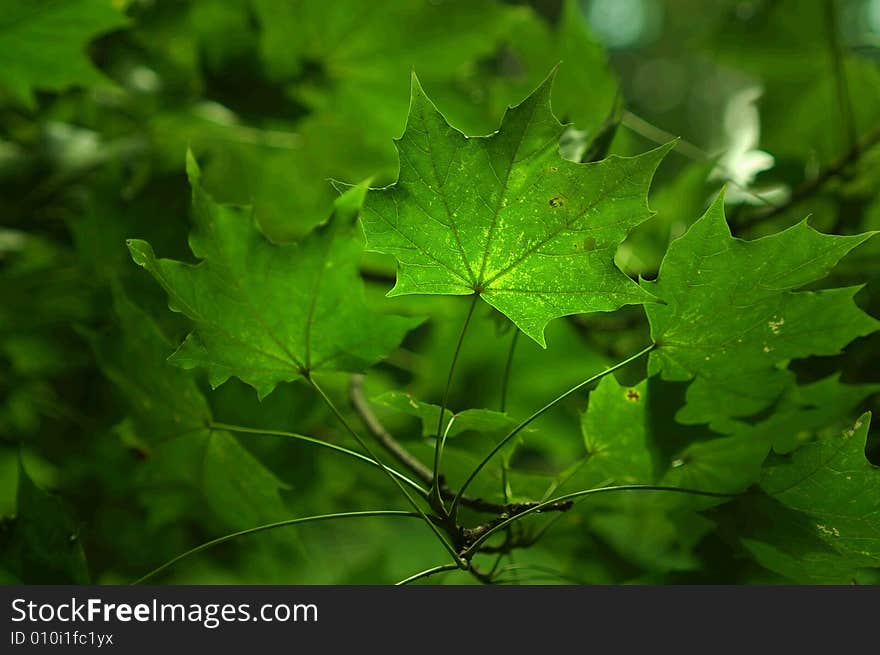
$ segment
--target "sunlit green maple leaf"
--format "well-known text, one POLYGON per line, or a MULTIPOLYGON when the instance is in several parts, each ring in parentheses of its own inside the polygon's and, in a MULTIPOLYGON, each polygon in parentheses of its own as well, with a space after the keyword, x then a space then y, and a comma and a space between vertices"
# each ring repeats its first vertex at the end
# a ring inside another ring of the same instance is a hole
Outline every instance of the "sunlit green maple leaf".
MULTIPOLYGON (((215 388, 233 375, 252 385, 263 398, 280 383, 322 371, 360 371, 396 349, 406 332, 420 322, 416 319, 378 314, 368 309, 358 271, 358 262, 362 248, 351 220, 352 195, 340 197, 335 217, 298 243, 282 246, 271 243, 258 230, 250 210, 217 204, 200 186, 198 166, 190 154, 188 168, 193 194, 195 228, 190 237, 191 250, 202 262, 197 265, 156 258, 148 242, 130 239, 129 246, 134 261, 148 270, 168 293, 170 307, 190 317, 196 327, 170 359, 184 368, 205 367, 215 388)), ((363 187, 354 187, 348 194, 362 194, 363 187)))
POLYGON ((125 17, 110 0, 5 0, 0 15, 0 87, 21 103, 32 107, 35 90, 62 90, 72 85, 107 83, 106 79, 94 68, 85 51, 87 43, 97 36, 124 25, 125 17))
POLYGON ((785 365, 789 359, 818 355, 835 355, 854 338, 874 332, 880 323, 860 310, 852 300, 859 287, 809 291, 794 291, 825 276, 841 258, 872 234, 848 236, 825 235, 814 230, 804 221, 780 233, 749 242, 732 237, 723 212, 723 195, 719 195, 707 212, 682 237, 671 244, 655 282, 643 282, 644 286, 666 303, 646 306, 653 339, 658 346, 650 355, 649 374, 661 373, 666 380, 693 381, 687 392, 687 403, 676 418, 685 423, 709 423, 720 432, 732 431, 730 418, 753 415, 769 406, 793 379, 785 365))
POLYGON ((526 334, 544 347, 544 328, 551 319, 574 313, 615 310, 623 305, 650 302, 654 297, 631 281, 613 263, 614 252, 631 228, 650 217, 646 195, 653 173, 670 144, 631 159, 613 156, 597 163, 581 164, 562 159, 557 149, 563 128, 550 109, 551 76, 520 104, 507 112, 498 132, 486 137, 468 137, 451 127, 427 97, 413 75, 411 106, 406 130, 398 142, 401 169, 396 184, 369 193, 361 217, 369 249, 394 255, 399 263, 396 284, 389 295, 416 294, 478 295, 509 318, 526 334))

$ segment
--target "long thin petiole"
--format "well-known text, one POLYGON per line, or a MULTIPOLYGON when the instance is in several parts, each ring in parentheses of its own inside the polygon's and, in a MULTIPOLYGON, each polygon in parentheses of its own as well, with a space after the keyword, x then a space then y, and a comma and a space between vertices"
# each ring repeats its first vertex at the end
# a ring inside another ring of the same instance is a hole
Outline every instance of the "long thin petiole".
MULTIPOLYGON (((213 422, 209 425, 213 429, 249 434, 275 436, 293 439, 335 451, 376 467, 381 468, 380 463, 362 454, 344 447, 312 437, 291 432, 263 429, 213 422)), ((418 483, 412 480, 405 475, 386 465, 386 469, 393 475, 403 482, 411 487, 421 495, 427 498, 428 491, 418 483)))
POLYGON ((410 494, 403 484, 377 456, 363 438, 357 433, 323 390, 310 376, 308 381, 317 392, 334 415, 349 433, 371 458, 377 462, 380 467, 403 493, 409 503, 423 519, 435 534, 456 563, 457 567, 464 568, 465 564, 458 555, 455 549, 449 542, 445 536, 410 494))
POLYGON ((537 532, 530 536, 529 543, 531 545, 538 543, 559 521, 564 515, 560 513, 555 515, 542 526, 537 532))
POLYGON ((594 488, 562 495, 529 508, 513 516, 494 525, 478 537, 467 549, 462 555, 466 558, 477 551, 480 546, 490 537, 506 527, 532 513, 539 512, 549 504, 569 501, 586 496, 604 493, 630 491, 650 491, 669 492, 700 496, 730 498, 735 497, 739 494, 733 494, 677 487, 658 485, 635 485, 620 485, 594 488))
POLYGON ((468 487, 489 461, 512 439, 527 426, 557 404, 586 386, 627 365, 635 361, 651 351, 656 346, 652 344, 628 358, 581 382, 562 394, 534 413, 515 427, 503 438, 497 444, 481 461, 465 481, 453 501, 450 511, 450 515, 455 518, 460 499, 468 487))
POLYGON ((508 352, 502 379, 500 410, 503 414, 506 410, 507 400, 509 384, 514 356, 520 332, 518 328, 514 327, 514 332, 508 352))
POLYGON ((203 543, 175 557, 131 583, 133 585, 140 584, 182 560, 212 547, 240 537, 274 529, 300 524, 336 519, 384 516, 398 516, 419 518, 419 514, 415 512, 396 510, 370 510, 319 515, 286 520, 259 526, 225 535, 203 543))
MULTIPOLYGON (((502 380, 500 407, 502 414, 506 411, 508 393, 513 361, 520 332, 518 328, 514 326, 514 330, 505 364, 502 380)), ((501 476, 502 492, 505 503, 509 503, 512 492, 509 479, 509 470, 512 453, 502 455, 502 465, 501 476)), ((490 580, 493 576, 495 570, 506 553, 500 552, 489 574, 490 580)), ((511 550, 506 554, 512 563, 516 560, 511 550)), ((509 541, 512 537, 512 529, 508 527, 506 537, 509 541)))
POLYGON ((446 565, 441 565, 430 568, 408 577, 396 583, 396 586, 401 586, 409 584, 419 579, 426 578, 439 573, 460 569, 457 565, 448 564, 446 565))
POLYGON ((456 366, 467 330, 475 309, 479 296, 478 294, 474 294, 454 352, 441 402, 434 453, 431 495, 439 506, 443 507, 442 496, 440 486, 440 467, 443 447, 445 442, 444 420, 450 392, 456 366))

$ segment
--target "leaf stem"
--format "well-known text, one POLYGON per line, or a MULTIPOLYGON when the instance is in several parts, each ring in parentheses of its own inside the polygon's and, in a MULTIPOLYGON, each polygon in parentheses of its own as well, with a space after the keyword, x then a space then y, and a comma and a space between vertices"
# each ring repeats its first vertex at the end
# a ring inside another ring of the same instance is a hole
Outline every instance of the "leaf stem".
POLYGON ((734 494, 660 485, 644 485, 632 484, 601 487, 578 491, 562 495, 553 499, 538 504, 493 525, 480 535, 463 553, 463 557, 467 558, 476 552, 482 544, 491 536, 518 520, 530 514, 540 512, 546 505, 561 502, 568 502, 581 497, 603 493, 627 491, 653 491, 670 492, 701 496, 729 498, 735 497, 740 494, 734 494))
POLYGON ((518 328, 514 327, 514 332, 508 352, 503 375, 502 380, 500 407, 500 412, 504 413, 506 410, 509 382, 512 369, 512 365, 520 331, 518 328))
MULTIPOLYGON (((635 361, 651 351, 655 347, 654 343, 626 359, 607 368, 603 371, 584 380, 545 405, 515 427, 503 438, 495 446, 481 461, 465 481, 452 503, 450 514, 454 520, 461 497, 472 482, 489 461, 512 439, 526 427, 557 404, 586 386, 627 365, 635 361)), ((534 511, 533 507, 530 511, 534 511)))
POLYGON ((443 447, 445 443, 446 431, 444 431, 444 419, 456 366, 462 347, 466 333, 480 295, 475 293, 470 304, 466 318, 462 327, 450 366, 446 384, 441 402, 434 453, 431 496, 437 504, 440 509, 444 509, 441 491, 440 469, 443 447))
MULTIPOLYGON (((512 365, 520 331, 515 325, 514 330, 507 356, 503 373, 500 404, 500 410, 503 414, 506 410, 509 383, 512 369, 512 365)), ((502 454, 501 484, 504 503, 509 503, 512 491, 509 480, 509 471, 511 454, 502 454)), ((490 579, 494 579, 495 571, 505 555, 510 559, 511 563, 515 563, 515 558, 511 550, 503 551, 499 553, 488 575, 490 579)), ((507 527, 505 540, 508 544, 513 540, 512 527, 507 527)))
MULTIPOLYGON (((380 444, 384 447, 400 462, 414 473, 416 477, 429 487, 432 483, 432 470, 424 464, 395 439, 375 415, 363 395, 363 389, 361 377, 356 375, 352 379, 349 389, 350 399, 355 410, 367 428, 380 444)), ((523 504, 509 503, 509 493, 502 504, 464 495, 460 500, 461 505, 479 512, 498 515, 506 512, 510 513, 522 509, 523 504)), ((444 500, 452 500, 456 495, 444 484, 441 488, 441 493, 444 500)))
POLYGON ((407 585, 417 580, 429 577, 442 572, 450 571, 459 569, 458 565, 450 564, 436 566, 425 570, 424 570, 395 583, 395 586, 400 586, 407 585))
MULTIPOLYGON (((382 469, 379 462, 353 450, 322 440, 297 433, 241 426, 215 422, 210 422, 209 428, 233 432, 251 434, 283 437, 297 440, 335 451, 382 469)), ((385 468, 393 475, 412 488, 425 498, 429 492, 415 481, 386 465, 385 468)))
POLYGON ((175 557, 129 584, 138 585, 151 578, 183 559, 215 546, 237 538, 270 530, 300 524, 335 519, 386 516, 398 516, 419 518, 419 514, 415 512, 396 510, 372 510, 364 511, 345 512, 297 518, 262 525, 228 534, 203 543, 175 557))
POLYGON ((389 477, 404 495, 409 503, 418 513, 435 534, 456 563, 456 566, 464 568, 464 563, 458 555, 455 549, 449 542, 445 536, 410 494, 404 485, 376 455, 362 437, 356 432, 322 388, 309 375, 306 379, 321 397, 330 410, 343 426, 355 440, 389 477))

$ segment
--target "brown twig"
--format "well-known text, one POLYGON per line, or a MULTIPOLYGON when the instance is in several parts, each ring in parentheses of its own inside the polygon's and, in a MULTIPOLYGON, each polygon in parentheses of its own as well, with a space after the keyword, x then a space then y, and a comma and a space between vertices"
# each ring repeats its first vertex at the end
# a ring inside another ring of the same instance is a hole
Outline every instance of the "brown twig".
POLYGON ((353 407, 370 433, 398 462, 407 468, 426 484, 431 486, 432 480, 432 471, 422 462, 403 447, 383 426, 372 411, 363 394, 363 375, 356 374, 351 377, 349 388, 349 397, 353 407))
POLYGON ((814 178, 805 182, 795 189, 789 198, 785 203, 756 212, 750 215, 747 222, 750 223, 775 217, 797 205, 822 190, 822 188, 832 180, 840 175, 850 166, 856 163, 867 150, 880 143, 880 127, 877 127, 862 141, 851 148, 814 178))
MULTIPOLYGON (((427 485, 431 485, 433 476, 432 471, 395 439, 374 414, 363 393, 363 375, 352 375, 349 387, 349 397, 353 407, 370 433, 396 460, 427 485)), ((538 504, 537 502, 519 503, 496 503, 473 497, 465 496, 460 499, 461 504, 479 512, 491 514, 512 516, 522 512, 538 504)), ((446 501, 455 498, 455 493, 444 484, 440 486, 441 495, 446 501)), ((571 505, 562 503, 557 506, 547 507, 544 511, 566 511, 571 505)))

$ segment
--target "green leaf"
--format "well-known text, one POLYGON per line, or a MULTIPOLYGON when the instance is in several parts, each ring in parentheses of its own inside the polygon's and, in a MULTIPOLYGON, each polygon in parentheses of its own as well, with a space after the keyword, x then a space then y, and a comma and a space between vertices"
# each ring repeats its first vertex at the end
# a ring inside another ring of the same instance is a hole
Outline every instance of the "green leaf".
POLYGON ((653 297, 633 283, 613 263, 614 252, 631 228, 651 216, 645 199, 652 175, 671 144, 633 158, 610 157, 598 163, 578 164, 561 158, 557 148, 563 128, 549 109, 552 76, 519 105, 508 111, 498 132, 487 137, 467 137, 451 127, 426 96, 414 75, 408 127, 397 144, 402 166, 395 185, 368 193, 362 218, 368 249, 394 255, 399 263, 396 284, 389 295, 416 294, 479 295, 509 318, 525 333, 544 347, 544 328, 551 319, 580 312, 617 310, 622 305, 649 302, 653 297))
MULTIPOLYGON (((447 409, 448 418, 444 421, 442 431, 448 429, 447 437, 455 437, 467 432, 494 433, 512 430, 518 422, 504 413, 486 409, 466 409, 459 412, 452 412, 447 409)), ((404 392, 390 391, 373 398, 373 402, 405 414, 421 419, 423 437, 436 437, 440 413, 440 406, 418 400, 410 394, 404 392)))
MULTIPOLYGON (((420 322, 416 319, 376 314, 367 307, 358 273, 358 261, 362 247, 353 234, 353 225, 344 215, 350 213, 351 196, 340 199, 340 213, 299 243, 281 246, 270 243, 257 229, 250 211, 217 204, 199 185, 199 169, 190 155, 187 166, 192 186, 196 228, 190 236, 191 250, 203 261, 197 265, 156 258, 148 242, 130 239, 129 246, 134 261, 148 270, 168 293, 170 307, 195 321, 195 328, 170 359, 184 368, 205 367, 214 388, 234 375, 254 387, 262 398, 272 391, 277 384, 319 371, 360 371, 374 363, 398 346, 406 332, 420 322)), ((348 193, 362 193, 362 187, 356 187, 348 193)))
POLYGON ((792 291, 824 277, 843 256, 872 235, 829 236, 815 231, 803 221, 785 231, 752 242, 733 238, 724 218, 722 193, 688 232, 670 246, 656 282, 642 283, 666 304, 646 307, 656 348, 650 355, 649 374, 661 373, 666 380, 693 381, 687 392, 687 404, 676 416, 682 423, 710 423, 716 431, 731 432, 730 418, 750 416, 768 407, 793 379, 786 367, 787 360, 815 355, 835 355, 854 338, 874 332, 880 323, 860 310, 851 300, 860 287, 798 292, 792 291))
POLYGON ((871 414, 863 414, 851 427, 837 436, 806 445, 789 455, 771 457, 765 465, 760 484, 764 494, 745 499, 737 508, 736 525, 743 544, 762 566, 797 582, 845 584, 852 581, 861 567, 880 567, 880 470, 865 458, 865 448, 871 414))
POLYGON ((805 513, 815 519, 815 535, 839 552, 874 558, 874 565, 880 565, 880 469, 869 462, 864 455, 871 414, 864 414, 847 430, 837 437, 823 440, 804 446, 787 457, 774 458, 767 463, 760 483, 763 490, 789 508, 805 513))
MULTIPOLYGON (((605 50, 592 35, 578 0, 564 0, 557 20, 548 20, 534 12, 525 13, 514 22, 503 36, 505 56, 518 61, 524 70, 518 71, 501 69, 487 80, 476 78, 472 83, 481 93, 478 97, 487 95, 497 109, 499 115, 510 99, 521 97, 534 88, 545 71, 563 61, 551 94, 555 114, 571 123, 588 142, 596 137, 612 110, 618 95, 618 82, 608 63, 608 56, 605 50)), ((450 117, 457 126, 459 112, 451 110, 450 117)), ((434 89, 433 80, 427 79, 427 83, 434 89)), ((423 68, 417 67, 417 71, 421 74, 423 68)))
POLYGON ((204 502, 223 523, 230 528, 243 529, 260 523, 286 517, 289 513, 279 492, 287 486, 229 433, 210 428, 212 417, 207 402, 192 378, 192 373, 167 363, 166 356, 172 345, 148 315, 118 291, 113 299, 120 329, 109 336, 90 335, 90 339, 104 373, 123 395, 129 414, 115 429, 123 444, 137 454, 139 463, 135 473, 147 491, 169 485, 184 485, 194 490, 199 501, 204 502))
MULTIPOLYGON (((510 27, 531 15, 530 11, 491 0, 477 3, 466 0, 454 0, 440 5, 410 0, 372 3, 367 7, 357 0, 340 0, 330 3, 319 3, 303 0, 279 3, 272 0, 254 0, 255 16, 260 23, 260 53, 269 77, 281 83, 290 83, 289 94, 317 115, 326 115, 337 130, 353 119, 358 127, 358 139, 367 144, 389 138, 401 129, 406 110, 406 74, 415 68, 428 80, 448 89, 453 97, 454 86, 480 59, 492 56, 510 27)), ((485 112, 471 103, 461 102, 458 113, 471 125, 485 123, 485 112)), ((329 123, 321 117, 318 122, 329 123)))
MULTIPOLYGON (((580 421, 588 457, 576 477, 578 485, 619 484, 659 484, 726 493, 741 492, 760 478, 761 466, 770 448, 770 440, 746 424, 733 436, 719 436, 706 429, 698 429, 692 440, 681 445, 668 456, 664 456, 664 447, 671 436, 661 431, 661 425, 655 417, 654 401, 647 380, 633 387, 621 386, 612 376, 608 376, 590 393, 589 404, 580 421)), ((718 502, 714 499, 698 499, 677 496, 663 498, 661 503, 677 507, 686 506, 705 507, 718 502)))
POLYGON ((85 557, 76 525, 69 511, 61 500, 36 486, 23 467, 18 465, 17 515, 0 525, 0 566, 24 584, 89 584, 89 575, 85 557))
POLYGON ((643 381, 634 387, 623 387, 611 376, 606 376, 591 393, 587 410, 581 415, 581 428, 588 459, 587 466, 597 472, 599 478, 614 480, 615 484, 649 483, 654 481, 656 474, 646 407, 648 402, 647 394, 647 382, 643 381))
POLYGON ((810 440, 831 436, 844 427, 844 423, 849 423, 862 401, 871 395, 880 392, 880 384, 861 384, 857 385, 841 384, 838 373, 825 378, 809 384, 789 387, 777 403, 772 414, 753 426, 738 424, 737 431, 748 430, 772 443, 774 452, 781 454, 789 453, 810 440))
POLYGON ((383 185, 393 181, 399 162, 391 140, 404 129, 409 97, 409 73, 414 69, 444 108, 450 122, 469 134, 484 134, 494 129, 507 104, 531 91, 551 67, 561 61, 568 62, 554 88, 553 101, 560 114, 591 134, 609 113, 616 96, 616 83, 603 49, 591 39, 576 1, 567 2, 559 21, 551 21, 527 5, 496 1, 446 0, 441 3, 412 0, 372 3, 367 10, 359 0, 327 2, 256 0, 251 3, 259 27, 259 54, 267 77, 281 85, 285 93, 309 112, 289 128, 296 143, 273 148, 268 142, 258 147, 250 139, 238 144, 229 142, 234 130, 219 132, 180 125, 168 138, 174 148, 184 139, 201 153, 211 151, 205 165, 205 186, 223 200, 254 201, 262 226, 273 239, 293 240, 324 219, 324 207, 333 195, 325 179, 361 179, 371 175, 383 185), (290 179, 300 180, 297 193, 288 193, 290 179))
POLYGON ((129 418, 133 423, 139 439, 147 443, 159 443, 173 436, 206 429, 212 418, 208 404, 198 388, 190 373, 168 364, 167 357, 172 344, 148 315, 120 291, 116 289, 113 300, 118 329, 108 336, 86 333, 105 376, 112 381, 127 402, 129 418))
POLYGON ((732 541, 737 541, 760 566, 783 577, 783 581, 813 584, 851 584, 857 577, 859 570, 870 565, 872 560, 850 554, 843 556, 816 535, 816 521, 808 515, 791 510, 771 497, 761 493, 752 493, 735 503, 729 504, 714 513, 712 517, 732 541))
MULTIPOLYGON (((581 417, 581 425, 587 456, 581 467, 567 483, 567 488, 597 487, 612 484, 661 484, 725 491, 712 480, 701 480, 695 486, 670 476, 676 461, 664 462, 656 442, 663 437, 658 434, 652 412, 652 399, 647 380, 633 386, 621 385, 609 375, 590 393, 588 407, 581 417)), ((692 511, 706 506, 690 497, 670 494, 655 494, 646 496, 626 495, 596 499, 587 520, 591 530, 611 545, 626 558, 650 571, 693 570, 699 563, 693 553, 694 548, 711 527, 707 520, 692 511)), ((721 463, 721 468, 739 472, 739 459, 721 463)), ((695 473, 708 462, 696 460, 688 467, 695 473)), ((723 439, 702 442, 708 445, 723 439)))
POLYGON ((34 91, 39 90, 60 91, 72 85, 106 84, 107 80, 94 67, 85 52, 87 43, 97 36, 125 25, 125 18, 110 0, 6 0, 0 13, 0 58, 4 62, 0 68, 0 86, 15 99, 29 107, 35 106, 34 91))

